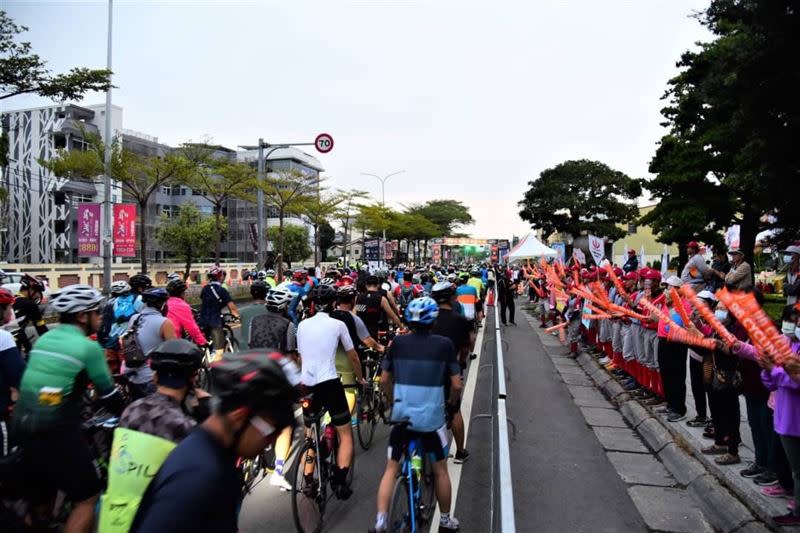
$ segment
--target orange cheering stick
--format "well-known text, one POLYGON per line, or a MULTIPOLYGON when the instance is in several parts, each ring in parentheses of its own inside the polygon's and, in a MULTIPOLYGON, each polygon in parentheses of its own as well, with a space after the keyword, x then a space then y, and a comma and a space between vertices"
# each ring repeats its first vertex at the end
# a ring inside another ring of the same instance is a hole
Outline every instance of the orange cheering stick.
POLYGON ((547 328, 544 330, 546 333, 551 333, 560 329, 566 328, 565 327, 569 324, 566 322, 562 322, 560 323, 555 325, 547 328))
POLYGON ((684 327, 688 327, 691 322, 683 304, 683 302, 678 291, 675 287, 670 287, 670 294, 672 301, 672 307, 676 310, 682 321, 684 325, 684 327))
POLYGON ((684 285, 679 288, 680 293, 689 300, 689 301, 698 312, 703 320, 731 347, 738 339, 730 332, 726 328, 716 317, 709 307, 700 299, 692 288, 688 285, 684 285))
POLYGON ((786 338, 779 332, 772 321, 758 303, 752 293, 732 292, 723 287, 715 294, 723 302, 728 310, 732 312, 745 329, 753 343, 767 353, 773 356, 776 363, 780 365, 789 358, 794 356, 790 345, 786 338))
POLYGON ((676 323, 675 323, 667 313, 665 313, 650 302, 647 298, 644 297, 640 299, 639 304, 647 310, 652 313, 656 314, 660 320, 667 322, 670 326, 670 330, 674 327, 683 329, 676 323))
POLYGON ((624 287, 623 283, 621 281, 615 273, 610 263, 605 263, 604 267, 617 290, 622 296, 627 298, 628 294, 624 287))
POLYGON ((667 341, 696 346, 710 350, 714 350, 716 346, 714 339, 691 334, 686 330, 676 325, 671 325, 667 333, 667 341))

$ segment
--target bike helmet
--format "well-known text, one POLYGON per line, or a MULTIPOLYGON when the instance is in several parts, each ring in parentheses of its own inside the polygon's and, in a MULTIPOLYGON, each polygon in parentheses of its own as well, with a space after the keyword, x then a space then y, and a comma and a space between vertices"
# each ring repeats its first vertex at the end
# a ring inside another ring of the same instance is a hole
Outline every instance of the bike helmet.
POLYGON ((261 270, 262 271, 258 271, 255 275, 255 278, 258 280, 262 280, 266 279, 267 275, 265 271, 261 270))
POLYGON ((45 286, 42 281, 26 273, 22 277, 20 281, 20 289, 24 290, 25 289, 41 293, 45 290, 45 286))
POLYGON ((4 288, 0 288, 0 305, 9 305, 14 303, 15 299, 14 295, 8 289, 4 288))
POLYGON ((428 325, 432 325, 438 316, 439 310, 438 304, 431 297, 422 297, 412 300, 408 304, 405 311, 405 318, 407 323, 411 324, 428 325))
MULTIPOLYGON (((189 375, 200 367, 202 362, 203 354, 202 350, 195 344, 185 339, 171 339, 161 343, 150 351, 148 355, 151 361, 150 365, 153 370, 162 374, 170 374, 189 375)), ((169 382, 164 384, 161 375, 159 381, 163 384, 170 386, 169 382)), ((184 384, 176 384, 177 387, 184 384)))
POLYGON ((269 287, 265 281, 261 280, 257 280, 251 283, 250 292, 251 296, 255 299, 264 299, 269 291, 269 287))
POLYGON ((99 308, 104 299, 101 293, 89 285, 79 284, 74 284, 63 288, 60 292, 54 295, 51 300, 51 305, 56 312, 62 314, 71 314, 95 310, 99 308))
POLYGON ((173 273, 168 274, 167 279, 169 283, 169 281, 178 280, 182 280, 183 276, 181 274, 177 272, 173 272, 173 273))
POLYGON ((443 281, 435 284, 431 290, 431 297, 438 303, 449 303, 454 293, 454 289, 452 283, 447 281, 443 281))
POLYGON ((166 290, 169 296, 180 296, 186 291, 187 287, 186 283, 181 279, 174 280, 170 280, 166 286, 166 290))
POLYGON ((346 275, 341 277, 339 281, 340 281, 341 285, 352 285, 354 282, 353 278, 349 275, 346 275))
POLYGON ((308 275, 307 271, 303 270, 297 270, 292 273, 292 280, 295 281, 303 281, 303 282, 307 279, 308 275))
POLYGON ((121 280, 112 283, 110 289, 110 294, 113 296, 120 296, 128 293, 132 290, 130 285, 127 281, 121 280))
POLYGON ((352 285, 344 285, 339 287, 337 291, 337 299, 340 301, 349 301, 358 294, 356 287, 352 285))
POLYGON ((267 293, 266 300, 266 308, 271 311, 276 312, 280 312, 287 307, 288 303, 292 300, 293 296, 291 292, 281 289, 272 289, 267 293))
POLYGON ((142 293, 142 299, 143 303, 149 306, 159 308, 165 303, 169 296, 168 292, 163 288, 150 288, 142 293))
POLYGON ((336 280, 335 279, 330 277, 327 277, 320 280, 320 285, 327 285, 332 286, 336 284, 336 280))
POLYGON ((251 351, 240 354, 228 355, 211 366, 211 374, 212 392, 217 402, 217 412, 226 413, 245 406, 253 414, 266 412, 271 414, 277 430, 293 425, 295 420, 294 413, 294 404, 299 395, 300 373, 294 362, 277 351, 269 353, 251 351))
POLYGON ((329 304, 335 300, 336 296, 336 289, 328 285, 318 285, 312 289, 311 294, 312 300, 316 305, 321 306, 329 304))
POLYGON ((210 268, 207 272, 207 276, 209 280, 218 281, 226 276, 226 272, 224 269, 215 266, 210 268))
POLYGON ((457 277, 455 273, 449 273, 446 278, 449 282, 453 283, 456 281, 457 277))
POLYGON ((130 286, 134 289, 139 289, 143 290, 152 287, 152 281, 150 277, 145 274, 138 274, 131 277, 129 281, 130 286))
POLYGON ((470 276, 473 277, 481 277, 481 271, 477 269, 474 269, 470 271, 470 276))
POLYGON ((275 270, 273 269, 268 269, 264 272, 266 277, 269 277, 274 278, 276 274, 275 270))

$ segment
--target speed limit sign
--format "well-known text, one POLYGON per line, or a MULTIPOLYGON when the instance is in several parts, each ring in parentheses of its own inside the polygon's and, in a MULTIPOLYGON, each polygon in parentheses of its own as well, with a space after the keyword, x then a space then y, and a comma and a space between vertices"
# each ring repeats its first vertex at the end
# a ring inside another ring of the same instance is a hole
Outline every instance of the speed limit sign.
POLYGON ((334 145, 334 141, 331 135, 326 133, 320 133, 316 138, 314 143, 317 150, 321 153, 327 153, 331 151, 334 145))

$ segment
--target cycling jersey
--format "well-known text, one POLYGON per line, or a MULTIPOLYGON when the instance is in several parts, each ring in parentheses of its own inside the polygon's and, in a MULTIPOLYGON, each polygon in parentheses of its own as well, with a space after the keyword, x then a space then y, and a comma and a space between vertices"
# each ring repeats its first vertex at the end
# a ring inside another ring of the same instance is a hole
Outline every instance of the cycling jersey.
POLYGON ((240 331, 240 338, 247 342, 250 337, 250 329, 253 319, 260 315, 264 315, 267 311, 263 303, 254 303, 250 305, 239 309, 240 322, 241 326, 240 331))
POLYGON ((266 277, 264 280, 269 286, 271 289, 276 287, 277 284, 274 278, 270 277, 266 277))
POLYGON ((267 348, 277 349, 284 353, 297 350, 296 331, 295 325, 287 318, 282 314, 267 310, 264 314, 258 315, 252 319, 249 330, 249 335, 247 339, 248 347, 252 349, 267 348))
MULTIPOLYGON (((11 405, 11 388, 19 388, 21 379, 25 366, 25 364, 15 343, 13 335, 7 331, 0 329, 0 422, 6 420, 9 406, 11 405)), ((2 435, 0 435, 0 444, 5 442, 2 435)), ((3 457, 3 450, 0 450, 0 457, 3 457)))
POLYGON ((299 305, 309 291, 309 284, 300 285, 293 282, 286 287, 293 295, 292 299, 289 303, 287 309, 287 315, 297 327, 300 320, 297 312, 299 305))
POLYGON ((200 326, 209 327, 222 327, 222 322, 221 312, 223 308, 227 306, 231 301, 230 293, 217 281, 212 281, 205 286, 201 291, 201 305, 199 317, 200 326))
POLYGON ((199 347, 207 344, 207 340, 195 321, 191 306, 181 298, 173 296, 168 299, 167 304, 168 310, 167 317, 174 324, 176 337, 182 338, 185 332, 199 347))
POLYGON ((463 313, 466 319, 471 321, 475 319, 475 305, 479 297, 478 292, 473 286, 464 284, 457 287, 456 294, 457 301, 460 302, 463 308, 463 313))
MULTIPOLYGON (((359 350, 365 347, 363 340, 368 338, 370 335, 364 323, 359 317, 354 315, 349 311, 337 309, 331 312, 330 316, 335 319, 343 322, 346 326, 354 347, 359 350)), ((355 378, 354 370, 347 354, 340 346, 337 350, 335 363, 337 371, 341 376, 343 384, 355 384, 355 378)))
POLYGON ((373 338, 377 339, 381 320, 383 314, 382 307, 382 301, 383 297, 378 291, 367 291, 369 292, 359 294, 357 298, 356 305, 357 315, 361 318, 370 334, 373 338))
POLYGON ((467 285, 474 287, 478 293, 479 300, 482 294, 485 288, 483 281, 479 278, 475 277, 472 277, 467 281, 467 285))
POLYGON ((41 336, 49 330, 45 324, 43 316, 38 304, 34 300, 22 296, 18 296, 13 305, 14 312, 18 320, 18 324, 20 329, 18 336, 18 344, 21 349, 26 352, 30 352, 31 346, 30 341, 27 336, 26 329, 29 325, 35 326, 37 333, 41 336))
POLYGON ((107 366, 103 350, 97 343, 88 339, 82 330, 76 326, 65 324, 43 335, 34 345, 20 387, 20 395, 13 418, 15 428, 22 432, 31 433, 73 426, 77 427, 80 423, 80 404, 88 381, 92 381, 100 398, 109 395, 116 390, 107 366))
POLYGON ((331 318, 328 313, 321 311, 314 316, 301 322, 297 331, 298 350, 301 356, 301 381, 304 385, 311 386, 329 380, 338 380, 335 364, 335 356, 340 342, 346 351, 352 350, 354 346, 346 326, 343 322, 331 318))
POLYGON ((156 392, 148 396, 135 401, 129 405, 121 415, 118 426, 160 437, 175 443, 182 441, 196 425, 196 421, 182 410, 180 402, 176 398, 156 392))

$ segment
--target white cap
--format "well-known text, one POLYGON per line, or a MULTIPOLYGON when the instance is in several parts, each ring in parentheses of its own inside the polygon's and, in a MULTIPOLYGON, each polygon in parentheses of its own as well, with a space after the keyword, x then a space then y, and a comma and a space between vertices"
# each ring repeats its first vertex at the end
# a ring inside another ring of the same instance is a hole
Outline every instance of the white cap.
POLYGON ((783 252, 791 254, 800 254, 800 246, 796 245, 791 245, 786 248, 783 252))
POLYGON ((702 290, 704 291, 701 291, 697 294, 698 298, 708 300, 715 302, 717 301, 717 299, 715 295, 711 292, 707 290, 702 290))
POLYGON ((675 275, 671 275, 671 276, 667 278, 665 283, 668 285, 675 287, 679 287, 683 285, 683 282, 680 277, 679 277, 675 275))

